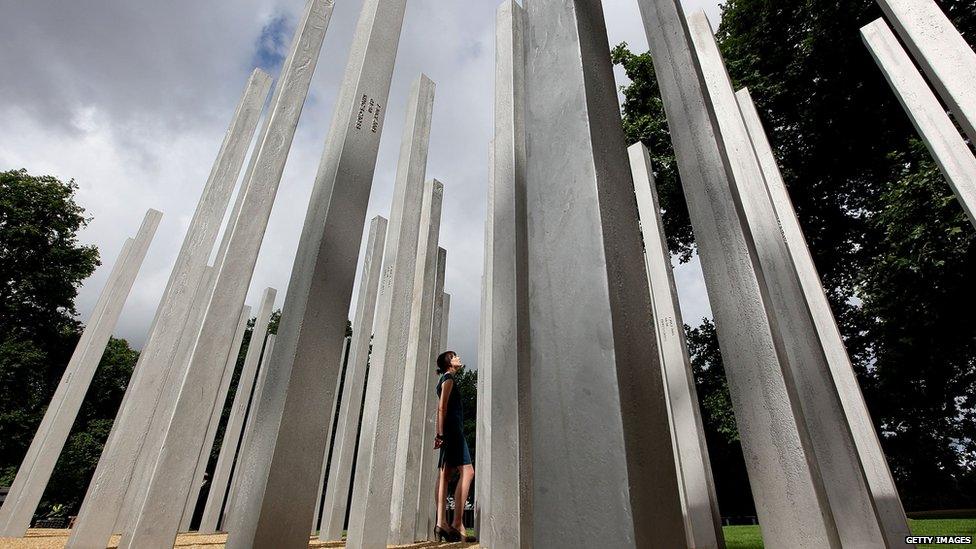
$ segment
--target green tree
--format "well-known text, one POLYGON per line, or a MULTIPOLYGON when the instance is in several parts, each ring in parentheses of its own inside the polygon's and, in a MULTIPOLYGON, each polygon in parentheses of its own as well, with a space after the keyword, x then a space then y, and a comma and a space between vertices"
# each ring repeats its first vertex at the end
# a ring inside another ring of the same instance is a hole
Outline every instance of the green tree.
POLYGON ((4 396, 0 401, 0 485, 9 486, 24 455, 47 404, 46 398, 52 394, 45 377, 49 367, 48 355, 35 342, 14 337, 7 337, 0 340, 0 390, 4 396))
MULTIPOLYGON (((78 243, 77 234, 88 222, 83 208, 75 202, 76 185, 50 176, 32 176, 24 170, 0 172, 0 392, 5 396, 0 401, 0 485, 10 485, 33 437, 80 336, 82 325, 76 321, 75 297, 82 282, 99 264, 97 248, 78 243)), ((100 454, 138 355, 125 340, 112 338, 109 342, 38 510, 39 516, 54 512, 72 514, 77 510, 100 454)))
POLYGON ((80 284, 99 266, 98 250, 93 246, 84 246, 78 243, 77 232, 88 224, 83 209, 73 201, 77 186, 73 180, 65 183, 52 176, 31 176, 24 170, 0 172, 0 335, 28 340, 34 337, 49 338, 76 327, 74 301, 80 284))
POLYGON ((38 511, 39 516, 47 515, 54 505, 63 505, 67 514, 75 514, 79 508, 124 394, 139 353, 131 348, 125 339, 111 338, 104 353, 78 416, 53 473, 38 511))
POLYGON ((624 129, 630 143, 643 142, 647 147, 651 156, 660 205, 665 214, 663 218, 665 235, 671 252, 678 255, 682 262, 690 261, 694 253, 694 238, 687 208, 678 175, 678 171, 663 106, 650 55, 632 53, 625 42, 615 47, 611 53, 613 62, 622 66, 631 80, 630 84, 623 88, 624 98, 622 106, 624 129))
POLYGON ((82 208, 75 203, 74 196, 77 187, 73 181, 65 183, 52 176, 31 176, 24 170, 0 172, 0 394, 5 395, 0 401, 0 483, 9 483, 28 446, 76 342, 78 329, 74 299, 81 284, 99 264, 97 248, 79 244, 76 233, 88 223, 82 208))
POLYGON ((976 448, 976 339, 971 316, 976 299, 971 289, 976 278, 976 234, 923 145, 915 140, 912 149, 894 156, 901 168, 879 198, 882 208, 870 221, 879 236, 874 260, 865 274, 859 291, 865 303, 858 313, 864 317, 867 361, 859 375, 875 420, 879 421, 890 463, 907 505, 915 510, 976 505, 976 472, 973 467, 976 448))
POLYGON ((461 402, 464 418, 463 426, 462 426, 465 438, 473 457, 476 450, 477 400, 477 388, 478 370, 469 370, 465 368, 455 377, 456 387, 461 397, 461 402))
MULTIPOLYGON (((860 39, 859 28, 882 14, 873 0, 810 1, 806 0, 727 0, 717 36, 734 84, 750 88, 768 133, 816 263, 905 502, 909 509, 973 505, 976 422, 973 413, 976 326, 966 316, 976 300, 971 289, 976 268, 974 232, 860 39)), ((623 44, 614 50, 614 60, 622 65, 633 82, 624 88, 624 127, 631 142, 641 140, 652 149, 671 251, 686 261, 694 247, 677 177, 649 54, 634 54, 623 44)), ((707 389, 700 391, 714 466, 717 439, 729 446, 737 442, 723 426, 730 412, 727 402, 707 389)), ((976 13, 970 0, 937 1, 972 45, 976 34, 976 13)), ((705 324, 703 333, 689 335, 713 337, 705 324)))

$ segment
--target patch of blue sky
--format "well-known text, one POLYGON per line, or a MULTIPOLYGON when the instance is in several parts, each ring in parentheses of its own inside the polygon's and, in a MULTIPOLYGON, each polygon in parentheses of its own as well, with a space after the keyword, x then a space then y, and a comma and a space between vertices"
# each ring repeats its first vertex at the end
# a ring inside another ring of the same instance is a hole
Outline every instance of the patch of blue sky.
POLYGON ((252 66, 258 67, 271 74, 277 73, 281 66, 288 52, 289 40, 294 31, 294 24, 288 14, 280 13, 275 15, 265 24, 255 45, 255 50, 252 57, 252 66))

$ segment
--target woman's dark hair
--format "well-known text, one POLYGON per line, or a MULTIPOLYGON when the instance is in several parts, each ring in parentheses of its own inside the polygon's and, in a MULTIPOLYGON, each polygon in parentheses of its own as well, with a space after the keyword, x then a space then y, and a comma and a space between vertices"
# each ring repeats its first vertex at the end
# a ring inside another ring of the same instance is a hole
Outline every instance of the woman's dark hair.
POLYGON ((438 356, 436 363, 437 373, 442 374, 448 370, 451 362, 456 355, 457 357, 457 353, 453 351, 445 351, 438 356))

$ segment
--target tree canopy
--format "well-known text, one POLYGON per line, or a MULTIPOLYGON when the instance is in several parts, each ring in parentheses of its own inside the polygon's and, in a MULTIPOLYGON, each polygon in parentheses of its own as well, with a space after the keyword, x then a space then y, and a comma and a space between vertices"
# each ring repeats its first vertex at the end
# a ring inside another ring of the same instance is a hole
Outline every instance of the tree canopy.
MULTIPOLYGON (((730 74, 737 87, 747 86, 752 92, 783 174, 904 501, 908 510, 976 506, 974 390, 976 386, 976 326, 968 317, 976 302, 976 234, 860 39, 859 28, 882 15, 873 0, 814 2, 807 0, 727 0, 717 35, 730 74)), ((651 149, 670 249, 684 262, 693 255, 694 243, 650 56, 633 52, 623 43, 613 51, 614 61, 623 66, 632 82, 622 88, 624 127, 631 142, 642 141, 651 149)), ((713 464, 737 444, 724 385, 714 373, 722 371, 712 325, 707 322, 688 334, 693 352, 713 464)), ((937 1, 972 45, 976 34, 976 10, 970 0, 937 1)), ((734 484, 731 477, 717 479, 721 499, 723 482, 734 484)), ((716 475, 743 475, 717 468, 716 475)))
POLYGON ((76 326, 74 299, 81 284, 100 263, 97 249, 93 246, 83 246, 78 243, 77 232, 87 224, 83 209, 73 201, 77 185, 72 181, 65 183, 52 176, 33 177, 23 170, 0 172, 0 333, 19 337, 48 336, 44 332, 59 332, 76 326))
MULTIPOLYGON (((74 201, 77 187, 73 181, 65 182, 51 176, 32 176, 24 170, 0 172, 0 394, 5 395, 0 401, 0 485, 10 485, 56 388, 80 335, 81 324, 75 320, 75 297, 81 284, 100 264, 96 247, 80 245, 77 234, 87 223, 84 210, 74 201)), ((112 338, 109 342, 39 509, 43 515, 55 504, 62 504, 69 513, 78 507, 138 355, 124 340, 112 338)))

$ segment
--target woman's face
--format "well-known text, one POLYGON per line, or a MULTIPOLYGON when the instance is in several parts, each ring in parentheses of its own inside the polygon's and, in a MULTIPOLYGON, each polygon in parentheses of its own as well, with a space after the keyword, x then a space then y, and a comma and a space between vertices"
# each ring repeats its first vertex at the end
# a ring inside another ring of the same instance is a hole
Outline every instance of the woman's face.
POLYGON ((456 372, 463 369, 464 365, 459 355, 455 355, 451 360, 450 365, 452 370, 456 372))

